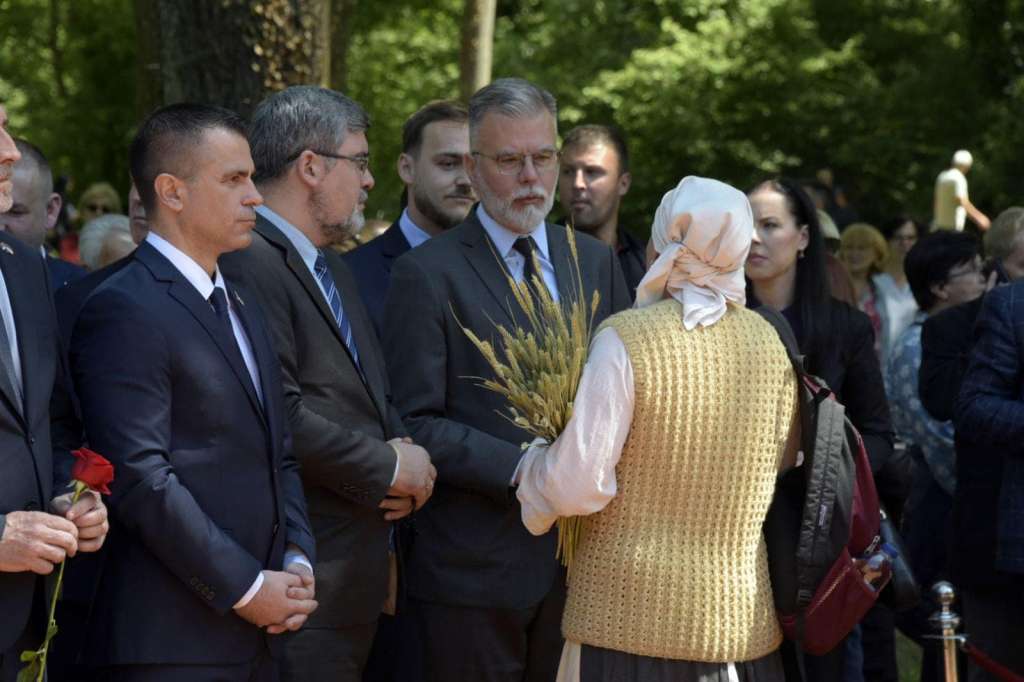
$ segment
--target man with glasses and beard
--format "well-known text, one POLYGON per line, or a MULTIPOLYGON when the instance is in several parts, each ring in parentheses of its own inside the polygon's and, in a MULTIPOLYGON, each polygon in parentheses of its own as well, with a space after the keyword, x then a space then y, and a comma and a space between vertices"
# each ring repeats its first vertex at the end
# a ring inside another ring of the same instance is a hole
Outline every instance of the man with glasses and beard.
POLYGON ((462 222, 476 199, 463 160, 469 150, 468 113, 462 105, 448 101, 434 101, 422 107, 407 120, 403 127, 402 151, 397 162, 398 173, 406 187, 403 196, 404 209, 400 217, 383 235, 343 256, 354 274, 378 335, 382 332, 384 306, 392 264, 398 256, 462 222))
MULTIPOLYGON (((439 483, 434 500, 416 516, 417 537, 407 564, 411 612, 424 645, 424 673, 427 680, 521 681, 554 679, 562 646, 559 624, 564 600, 564 580, 556 559, 556 532, 534 538, 523 528, 513 486, 523 443, 532 439, 499 413, 506 407, 499 396, 479 386, 480 379, 493 377, 493 371, 460 328, 460 323, 482 337, 491 337, 495 324, 528 324, 510 305, 509 275, 520 281, 536 273, 556 299, 568 302, 576 288, 565 229, 545 222, 553 202, 558 173, 556 103, 550 93, 522 79, 499 79, 476 93, 469 102, 470 153, 463 159, 480 202, 463 223, 397 259, 385 307, 384 344, 398 407, 413 438, 429 450, 438 469, 439 483)), ((629 305, 629 295, 616 258, 608 246, 581 234, 576 239, 585 300, 598 291, 601 299, 594 324, 629 305)))
POLYGON ((361 228, 366 195, 373 186, 366 135, 370 120, 360 105, 340 93, 313 86, 295 86, 273 95, 256 107, 249 130, 257 186, 263 196, 251 247, 221 260, 225 273, 247 284, 266 313, 281 365, 294 453, 300 464, 318 553, 315 577, 320 608, 304 629, 288 637, 281 669, 284 681, 325 680, 359 682, 389 585, 389 522, 404 517, 429 499, 436 473, 425 450, 409 441, 396 410, 390 404, 388 379, 376 337, 349 269, 329 247, 361 228))

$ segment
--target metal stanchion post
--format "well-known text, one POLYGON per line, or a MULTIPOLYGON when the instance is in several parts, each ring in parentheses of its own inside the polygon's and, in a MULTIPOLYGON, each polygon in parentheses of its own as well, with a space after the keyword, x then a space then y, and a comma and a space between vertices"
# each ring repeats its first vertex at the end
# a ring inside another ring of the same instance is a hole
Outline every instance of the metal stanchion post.
POLYGON ((962 637, 955 633, 961 622, 960 618, 951 608, 956 596, 953 585, 946 581, 942 581, 935 584, 932 589, 936 600, 941 605, 941 610, 932 615, 929 620, 932 626, 942 634, 937 638, 943 640, 943 654, 946 682, 958 682, 957 647, 962 637))

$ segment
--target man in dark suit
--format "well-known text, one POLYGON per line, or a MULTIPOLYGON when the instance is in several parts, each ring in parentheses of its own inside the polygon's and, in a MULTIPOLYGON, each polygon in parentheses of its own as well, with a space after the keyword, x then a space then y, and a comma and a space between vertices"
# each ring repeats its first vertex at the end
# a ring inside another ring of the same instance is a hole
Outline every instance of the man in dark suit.
POLYGON ((53 191, 54 187, 52 171, 48 161, 40 149, 23 139, 16 139, 15 143, 22 158, 15 166, 13 177, 13 195, 14 203, 10 211, 0 217, 0 228, 10 233, 31 248, 40 252, 46 263, 51 282, 51 290, 55 292, 68 283, 84 276, 86 272, 83 268, 48 254, 44 245, 47 233, 54 228, 60 214, 62 203, 61 195, 53 191))
MULTIPOLYGON (((1015 672, 1024 672, 1024 652, 1019 645, 1024 637, 1024 446, 1024 391, 1021 380, 1024 369, 1024 281, 1018 280, 986 294, 975 330, 975 343, 954 412, 957 433, 969 434, 972 445, 987 447, 987 457, 1002 457, 1003 469, 999 484, 994 565, 1002 582, 971 590, 965 603, 966 615, 972 628, 983 631, 978 646, 999 662, 1015 672)), ((991 560, 991 556, 980 556, 977 560, 991 560)), ((989 468, 983 458, 977 464, 989 468)))
POLYGON ((620 204, 631 185, 629 154, 624 134, 615 126, 587 124, 573 128, 565 135, 560 156, 559 193, 562 209, 568 221, 571 216, 573 227, 609 244, 616 253, 632 298, 640 281, 646 273, 646 245, 619 224, 620 204))
MULTIPOLYGON (((70 465, 63 443, 51 442, 49 406, 52 394, 63 389, 61 356, 45 267, 36 252, 7 235, 0 235, 0 452, 0 614, 0 682, 13 682, 21 666, 20 651, 38 648, 45 631, 47 586, 39 577, 51 574, 58 563, 78 552, 95 552, 103 543, 107 531, 106 508, 95 493, 90 493, 70 509, 68 493, 52 499, 54 491, 62 491, 69 479, 70 465)), ((14 164, 20 155, 6 130, 6 110, 0 105, 0 217, 13 206, 11 178, 14 164)))
POLYGON ((462 161, 469 151, 468 113, 462 105, 448 101, 436 101, 423 106, 404 123, 402 151, 397 162, 397 172, 405 185, 405 207, 399 219, 381 236, 345 254, 344 259, 352 270, 378 336, 382 333, 384 308, 392 264, 398 256, 462 222, 466 217, 476 197, 462 161))
MULTIPOLYGON (((522 525, 513 486, 523 444, 531 438, 501 415, 508 408, 497 395, 479 386, 479 379, 494 376, 488 364, 460 328, 460 323, 482 337, 492 337, 495 323, 527 325, 515 305, 507 278, 538 275, 555 298, 568 303, 577 287, 565 229, 544 222, 552 205, 558 169, 555 101, 549 93, 521 79, 500 79, 476 93, 469 103, 471 152, 464 161, 481 202, 464 223, 407 253, 395 263, 386 307, 384 344, 397 404, 412 435, 430 451, 440 474, 434 498, 416 517, 418 535, 409 560, 409 590, 425 651, 425 673, 428 680, 554 680, 561 649, 559 626, 565 587, 555 556, 556 533, 532 537, 522 525)), ((595 324, 629 304, 629 295, 612 249, 583 234, 576 238, 584 296, 601 293, 595 324)))
POLYGON ((249 133, 259 187, 267 202, 259 209, 253 245, 220 260, 229 277, 247 284, 268 316, 276 350, 282 365, 286 406, 296 455, 300 463, 319 557, 315 572, 321 607, 303 630, 288 637, 282 669, 284 680, 359 681, 389 587, 389 522, 407 515, 429 497, 435 473, 425 450, 409 442, 397 411, 390 404, 388 379, 379 345, 348 268, 329 247, 360 228, 363 207, 374 180, 368 170, 367 115, 357 103, 337 92, 311 86, 294 86, 272 96, 256 107, 249 133))
POLYGON ((279 366, 260 308, 217 269, 219 255, 249 245, 260 196, 251 182, 252 164, 243 123, 232 111, 182 103, 159 110, 142 125, 131 146, 131 171, 150 220, 151 233, 123 267, 96 287, 82 306, 71 337, 71 363, 88 442, 113 462, 117 472, 110 499, 115 528, 92 617, 97 627, 86 651, 86 662, 101 668, 100 679, 138 681, 276 681, 273 634, 300 628, 315 607, 312 566, 314 547, 296 462, 291 454, 279 366))

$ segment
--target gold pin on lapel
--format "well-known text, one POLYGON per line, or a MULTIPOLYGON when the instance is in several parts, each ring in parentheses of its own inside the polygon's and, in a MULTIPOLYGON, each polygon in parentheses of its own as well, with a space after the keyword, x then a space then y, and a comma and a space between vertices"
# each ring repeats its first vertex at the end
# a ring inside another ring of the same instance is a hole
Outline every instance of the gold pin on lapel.
POLYGON ((6 243, 0 241, 0 249, 6 253, 12 255, 14 254, 12 247, 6 243))

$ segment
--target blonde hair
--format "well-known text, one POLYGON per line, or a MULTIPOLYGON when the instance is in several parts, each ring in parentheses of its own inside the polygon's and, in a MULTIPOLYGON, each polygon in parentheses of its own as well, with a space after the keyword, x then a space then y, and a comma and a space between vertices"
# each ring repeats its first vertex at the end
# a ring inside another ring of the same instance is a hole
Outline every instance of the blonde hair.
POLYGON ((1019 236, 1024 229, 1024 207, 1014 206, 1003 210, 993 221, 990 229, 984 235, 985 254, 989 257, 1001 260, 1005 259, 1014 251, 1019 236))
POLYGON ((872 274, 881 272, 888 258, 888 246, 885 238, 879 230, 873 226, 866 223, 855 223, 850 225, 842 232, 840 240, 841 244, 839 253, 840 259, 846 262, 844 252, 850 248, 863 247, 869 248, 874 252, 875 258, 870 270, 872 274))

